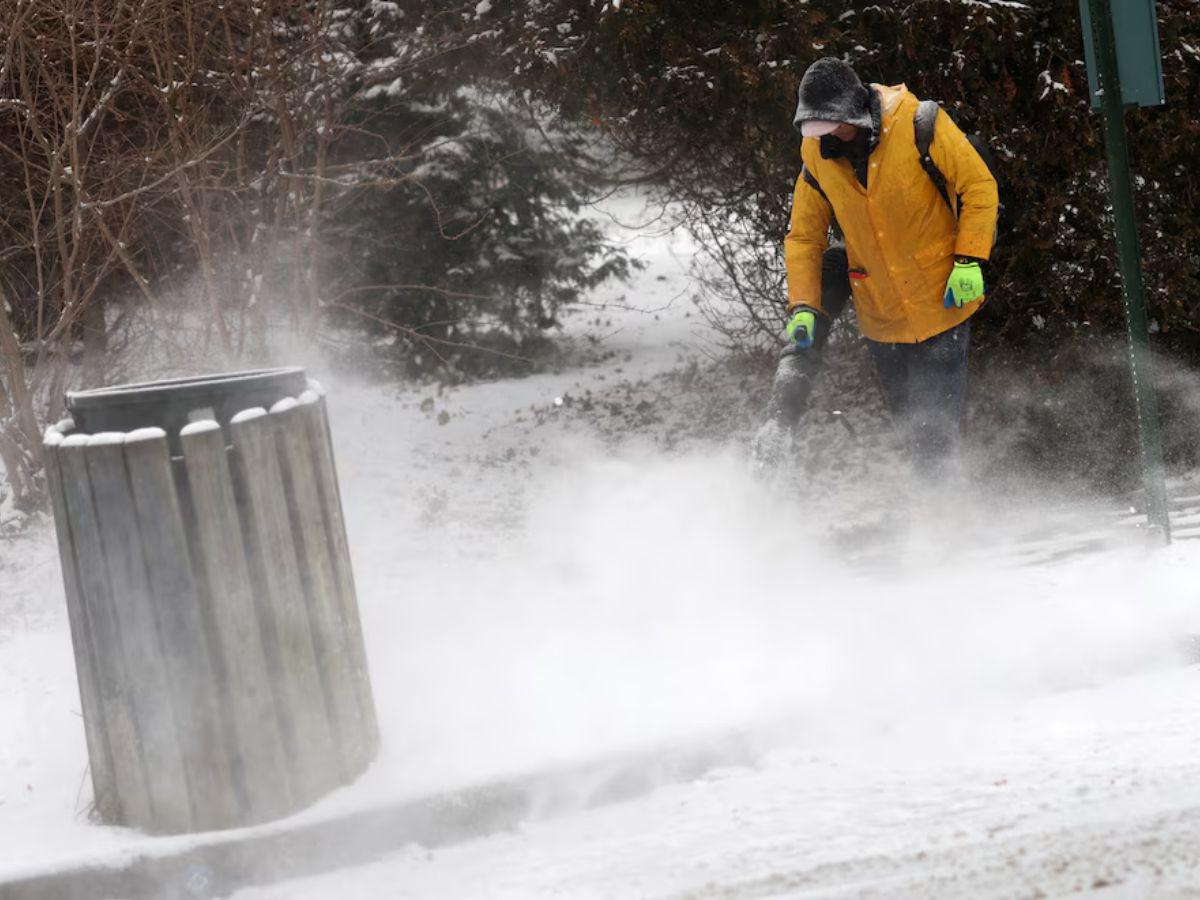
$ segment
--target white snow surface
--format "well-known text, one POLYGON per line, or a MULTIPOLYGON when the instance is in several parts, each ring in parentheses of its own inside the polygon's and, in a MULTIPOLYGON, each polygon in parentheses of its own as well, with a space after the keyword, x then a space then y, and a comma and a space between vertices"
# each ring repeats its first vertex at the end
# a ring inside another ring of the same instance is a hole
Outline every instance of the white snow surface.
POLYGON ((89 435, 87 441, 87 446, 92 447, 121 445, 125 443, 126 438, 126 434, 122 432, 103 432, 95 434, 89 435))
POLYGON ((221 426, 217 421, 210 419, 203 419, 190 422, 181 428, 180 433, 181 437, 187 437, 191 436, 219 430, 221 426))
POLYGON ((143 441, 158 441, 166 439, 167 434, 164 429, 156 427, 148 427, 135 430, 125 434, 123 443, 127 444, 136 443, 143 441))
POLYGON ((259 418, 268 415, 267 410, 261 407, 256 407, 244 410, 235 414, 231 419, 231 424, 239 424, 259 418))
MULTIPOLYGON (((855 562, 810 505, 751 475, 742 446, 666 453, 637 436, 613 443, 554 400, 655 378, 705 356, 704 331, 687 303, 684 273, 695 250, 679 230, 647 228, 631 244, 649 266, 626 289, 608 288, 567 324, 573 337, 599 336, 611 359, 561 372, 448 389, 364 385, 324 372, 360 603, 385 745, 366 776, 301 815, 320 816, 727 729, 770 732, 757 767, 722 769, 689 784, 666 784, 640 799, 529 823, 518 830, 436 850, 408 846, 370 866, 240 892, 238 898, 408 897, 1009 896, 1096 890, 1172 896, 1197 883, 1193 837, 1200 836, 1200 669, 1182 662, 1179 640, 1200 630, 1199 543, 1185 542, 1154 552, 1132 545, 1026 568, 987 554, 1011 525, 1043 514, 982 503, 971 526, 922 510, 886 564, 855 562)), ((150 846, 154 840, 87 820, 90 783, 52 527, 45 523, 0 548, 0 873, 150 846)), ((879 502, 868 486, 860 501, 866 509, 879 502)))

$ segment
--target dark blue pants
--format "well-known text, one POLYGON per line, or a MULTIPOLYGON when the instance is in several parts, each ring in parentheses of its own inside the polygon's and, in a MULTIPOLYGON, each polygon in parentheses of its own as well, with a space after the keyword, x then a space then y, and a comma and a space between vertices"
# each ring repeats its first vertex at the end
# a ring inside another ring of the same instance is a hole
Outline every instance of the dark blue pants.
POLYGON ((918 472, 933 477, 956 474, 966 393, 970 323, 969 319, 956 327, 919 343, 884 343, 866 340, 881 382, 885 401, 901 439, 908 447, 918 472))

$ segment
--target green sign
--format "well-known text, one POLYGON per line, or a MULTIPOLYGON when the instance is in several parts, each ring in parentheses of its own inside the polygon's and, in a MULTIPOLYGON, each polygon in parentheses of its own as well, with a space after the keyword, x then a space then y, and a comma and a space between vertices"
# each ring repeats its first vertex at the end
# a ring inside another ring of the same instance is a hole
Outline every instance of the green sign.
MULTIPOLYGON (((1159 106, 1165 103, 1162 64, 1155 5, 1155 0, 1113 0, 1111 7, 1123 104, 1127 106, 1159 106)), ((1102 105, 1098 90, 1096 62, 1088 0, 1080 0, 1080 6, 1092 109, 1099 110, 1102 105)))

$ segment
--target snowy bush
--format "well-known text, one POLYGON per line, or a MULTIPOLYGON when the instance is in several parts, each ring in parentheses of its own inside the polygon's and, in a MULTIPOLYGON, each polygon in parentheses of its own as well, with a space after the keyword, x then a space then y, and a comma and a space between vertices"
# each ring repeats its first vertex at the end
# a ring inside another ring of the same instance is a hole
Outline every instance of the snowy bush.
POLYGON ((127 340, 173 367, 267 359, 268 335, 282 326, 307 342, 326 340, 332 325, 349 338, 356 366, 380 350, 412 370, 457 374, 485 370, 499 359, 523 363, 529 337, 553 325, 560 307, 594 284, 627 271, 627 258, 579 215, 596 165, 576 130, 542 131, 535 108, 498 78, 483 47, 490 28, 487 4, 468 3, 456 11, 435 0, 149 0, 115 4, 84 0, 7 3, 0 12, 0 148, 0 206, 5 235, 0 265, 0 462, 20 507, 39 502, 39 424, 57 415, 64 386, 107 382, 127 340))

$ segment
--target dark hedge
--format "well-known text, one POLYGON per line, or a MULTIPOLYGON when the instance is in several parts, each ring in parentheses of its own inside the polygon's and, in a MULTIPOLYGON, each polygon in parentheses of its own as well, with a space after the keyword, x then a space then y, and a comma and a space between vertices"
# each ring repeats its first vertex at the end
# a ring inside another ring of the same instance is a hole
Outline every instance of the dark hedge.
MULTIPOLYGON (((526 5, 524 13, 496 18, 496 53, 502 68, 568 116, 583 117, 652 169, 652 178, 708 216, 732 215, 752 224, 750 240, 777 247, 786 229, 790 190, 798 169, 798 139, 790 124, 796 88, 805 67, 820 56, 839 55, 852 62, 865 80, 907 84, 919 97, 937 99, 967 131, 983 133, 996 149, 1006 213, 1003 241, 989 273, 991 301, 977 324, 984 345, 1118 331, 1123 321, 1107 197, 1102 132, 1088 102, 1077 1, 931 0, 893 4, 812 1, 628 0, 618 5, 584 0, 544 0, 526 5)), ((1200 346, 1200 216, 1194 160, 1200 131, 1200 2, 1161 0, 1158 5, 1168 105, 1128 115, 1152 329, 1177 345, 1200 346)))

